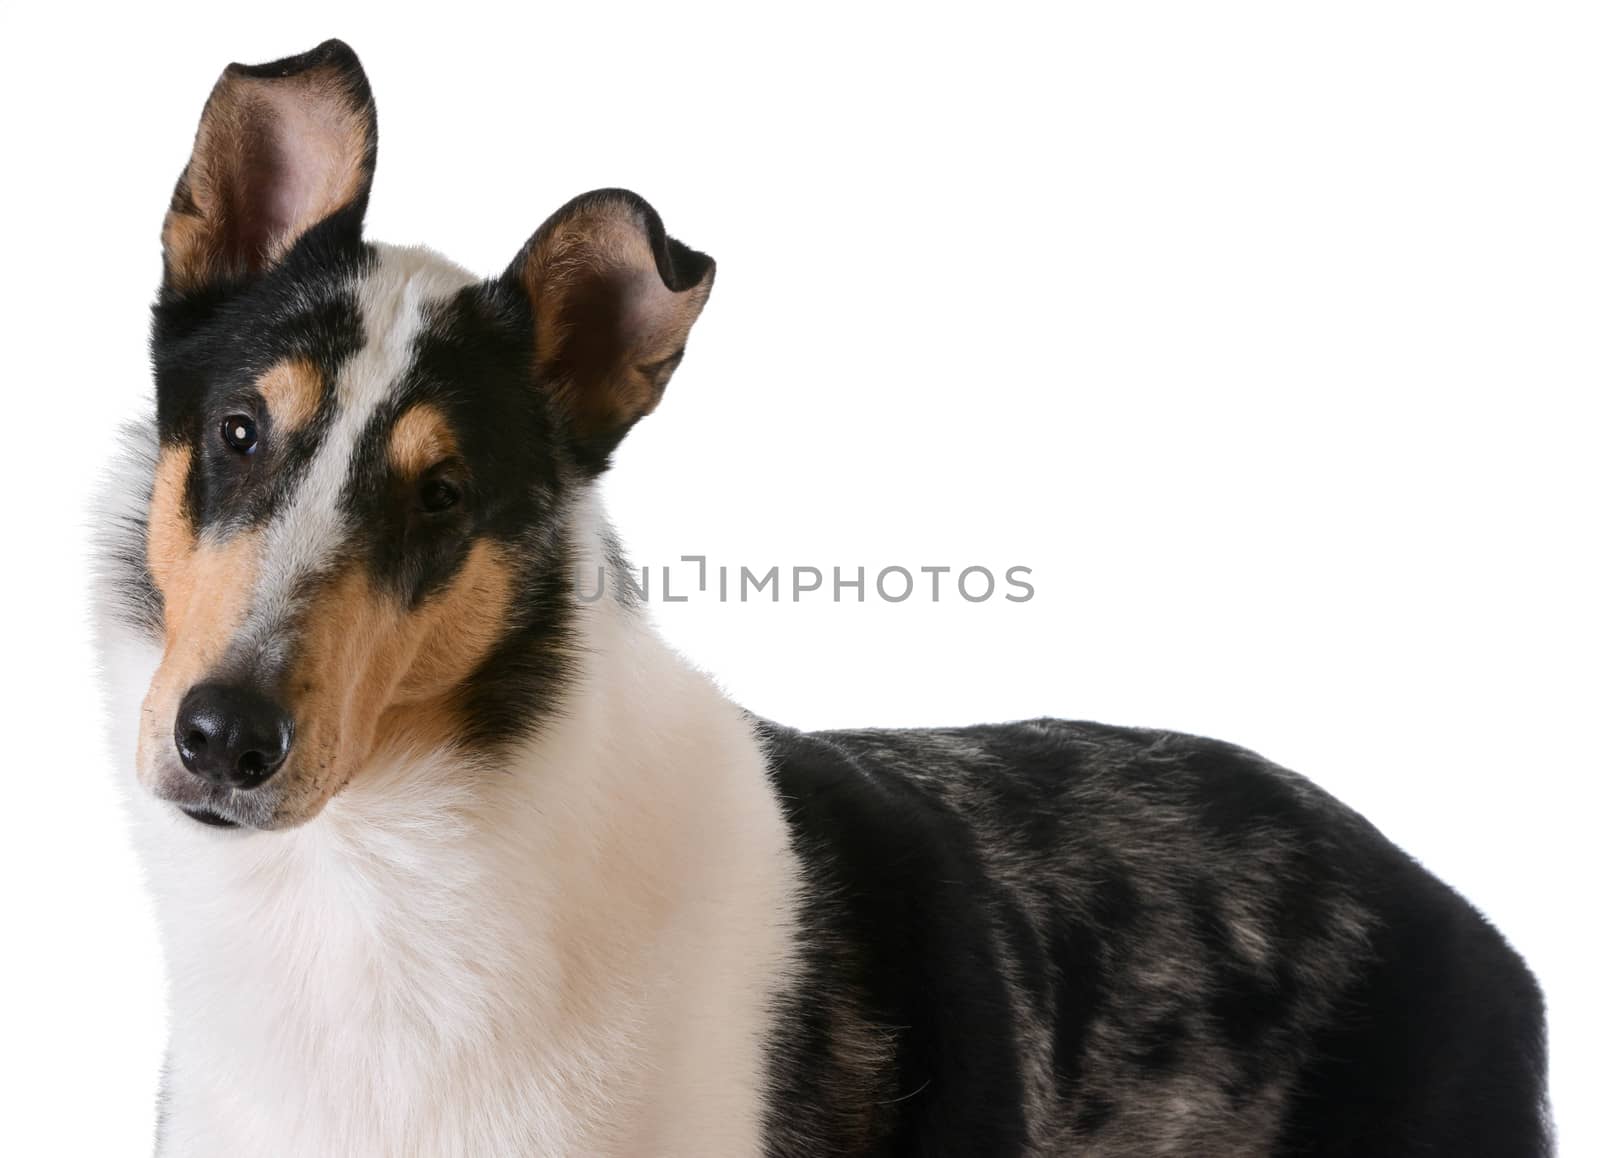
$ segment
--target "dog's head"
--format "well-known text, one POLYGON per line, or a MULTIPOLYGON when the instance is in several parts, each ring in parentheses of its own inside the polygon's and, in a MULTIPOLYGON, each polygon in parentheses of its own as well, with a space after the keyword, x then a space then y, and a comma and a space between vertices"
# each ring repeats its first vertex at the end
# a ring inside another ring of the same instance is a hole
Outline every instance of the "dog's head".
POLYGON ((499 742, 534 720, 558 685, 573 601, 568 515, 628 428, 657 404, 713 283, 713 262, 666 236, 656 212, 633 193, 607 189, 575 198, 540 227, 499 277, 479 281, 429 252, 367 245, 361 230, 376 160, 376 119, 369 85, 351 49, 333 40, 297 58, 225 71, 209 98, 163 228, 164 278, 152 328, 160 449, 147 521, 145 556, 165 650, 143 706, 138 775, 151 791, 205 821, 274 829, 307 821, 385 748, 499 742))

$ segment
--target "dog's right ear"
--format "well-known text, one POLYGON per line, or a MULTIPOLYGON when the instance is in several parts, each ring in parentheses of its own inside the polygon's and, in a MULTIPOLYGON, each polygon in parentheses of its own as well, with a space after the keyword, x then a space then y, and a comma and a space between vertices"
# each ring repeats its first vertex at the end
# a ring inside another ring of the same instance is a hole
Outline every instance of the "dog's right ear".
POLYGON ((369 85, 355 53, 339 40, 329 40, 307 53, 259 66, 230 65, 218 80, 203 111, 190 160, 176 186, 163 229, 164 292, 180 295, 224 286, 260 272, 279 262, 300 238, 316 227, 343 235, 336 240, 358 240, 376 159, 376 116, 369 85))

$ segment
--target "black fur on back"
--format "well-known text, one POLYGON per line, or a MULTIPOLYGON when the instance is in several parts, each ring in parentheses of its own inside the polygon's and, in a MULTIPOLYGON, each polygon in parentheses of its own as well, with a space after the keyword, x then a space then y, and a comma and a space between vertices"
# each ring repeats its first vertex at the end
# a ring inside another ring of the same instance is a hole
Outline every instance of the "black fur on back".
POLYGON ((1238 747, 1185 735, 1049 720, 961 729, 800 733, 760 723, 808 889, 799 931, 802 965, 779 1003, 770 1057, 769 1156, 1237 1156, 1536 1158, 1547 1155, 1542 998, 1524 964, 1479 914, 1349 810, 1304 780, 1238 747))

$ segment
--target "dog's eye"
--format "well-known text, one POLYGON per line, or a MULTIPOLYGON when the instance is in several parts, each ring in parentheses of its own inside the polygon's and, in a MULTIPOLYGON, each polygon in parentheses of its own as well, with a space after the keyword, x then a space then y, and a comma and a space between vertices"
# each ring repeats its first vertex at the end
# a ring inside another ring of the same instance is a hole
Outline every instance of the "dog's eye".
POLYGON ((460 501, 460 492, 454 485, 442 479, 434 478, 422 481, 419 491, 419 500, 423 509, 430 513, 438 513, 454 507, 460 501))
POLYGON ((224 442, 230 449, 243 454, 252 453, 256 448, 258 440, 257 428, 253 419, 244 414, 234 414, 224 419, 221 432, 224 442))

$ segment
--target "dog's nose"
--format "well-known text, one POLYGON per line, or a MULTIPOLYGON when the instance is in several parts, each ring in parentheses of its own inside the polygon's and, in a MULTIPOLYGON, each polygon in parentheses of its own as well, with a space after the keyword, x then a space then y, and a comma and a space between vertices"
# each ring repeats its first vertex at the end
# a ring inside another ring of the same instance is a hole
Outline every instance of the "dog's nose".
POLYGON ((270 699, 245 687, 209 682, 191 689, 180 704, 175 727, 175 741, 181 761, 190 772, 215 784, 242 789, 256 788, 276 771, 288 754, 293 726, 288 714, 270 699))

